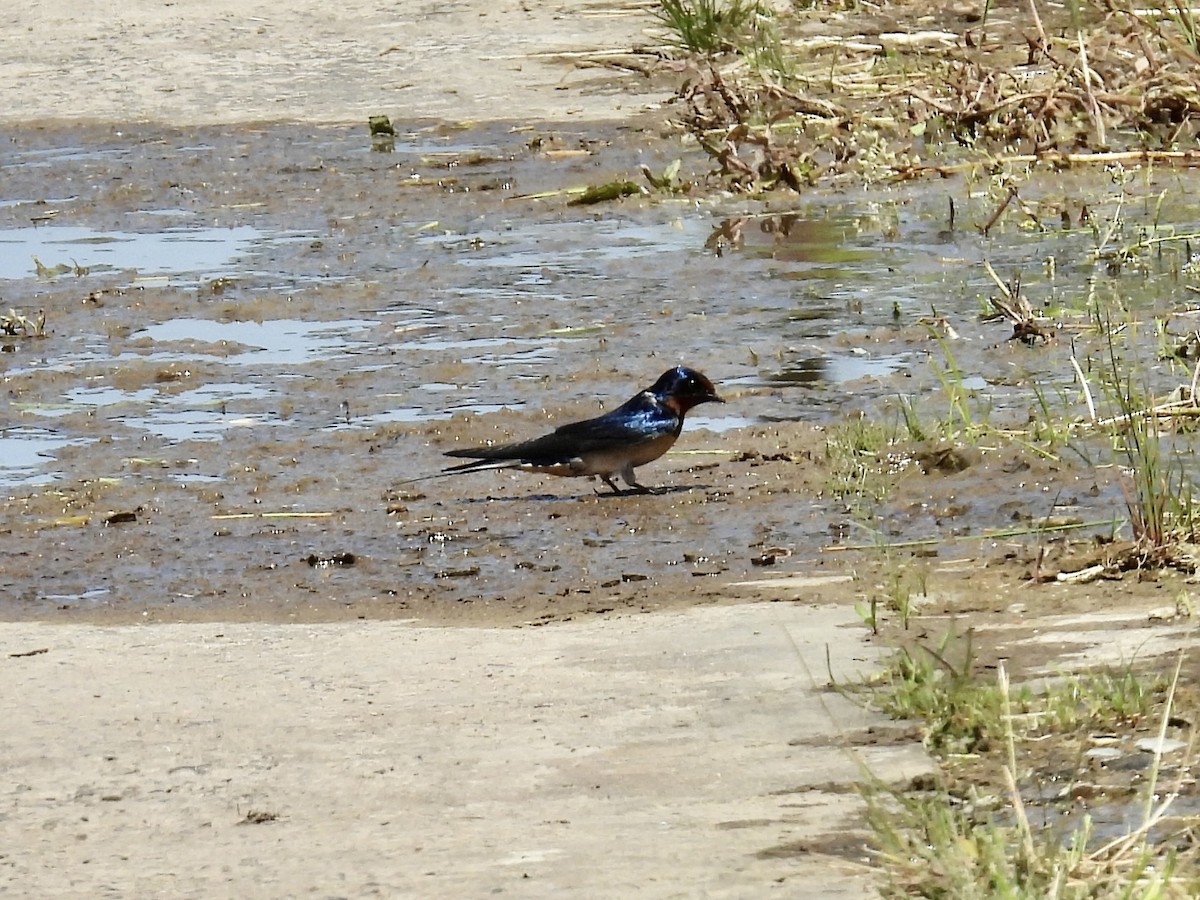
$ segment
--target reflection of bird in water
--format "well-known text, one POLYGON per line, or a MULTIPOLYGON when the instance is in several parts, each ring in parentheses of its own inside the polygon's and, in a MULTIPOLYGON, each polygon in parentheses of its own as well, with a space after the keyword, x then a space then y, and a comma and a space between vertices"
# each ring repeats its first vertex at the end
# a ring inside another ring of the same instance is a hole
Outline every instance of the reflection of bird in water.
POLYGON ((679 366, 666 372, 649 388, 641 392, 613 411, 592 419, 567 424, 542 437, 516 443, 447 451, 446 456, 466 458, 474 461, 445 469, 439 475, 494 469, 520 469, 560 476, 599 476, 615 493, 622 493, 612 478, 618 474, 634 492, 647 493, 652 491, 637 482, 633 469, 659 458, 673 445, 681 432, 686 412, 698 404, 709 402, 723 402, 711 381, 702 374, 685 366, 679 366))

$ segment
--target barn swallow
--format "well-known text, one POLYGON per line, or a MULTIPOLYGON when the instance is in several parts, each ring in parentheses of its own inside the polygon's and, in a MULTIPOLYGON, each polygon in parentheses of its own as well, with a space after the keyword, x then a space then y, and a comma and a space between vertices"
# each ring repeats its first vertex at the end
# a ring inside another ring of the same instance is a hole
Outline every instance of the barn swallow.
POLYGON ((634 493, 648 493, 652 491, 635 480, 634 469, 660 457, 673 445, 681 432, 686 412, 698 404, 709 402, 723 402, 709 378, 683 365, 665 372, 650 388, 640 392, 615 410, 591 419, 562 425, 553 432, 531 440, 508 444, 447 451, 445 455, 470 459, 474 461, 442 470, 441 476, 472 471, 503 469, 519 469, 560 476, 598 476, 617 494, 624 493, 612 479, 618 474, 634 493))

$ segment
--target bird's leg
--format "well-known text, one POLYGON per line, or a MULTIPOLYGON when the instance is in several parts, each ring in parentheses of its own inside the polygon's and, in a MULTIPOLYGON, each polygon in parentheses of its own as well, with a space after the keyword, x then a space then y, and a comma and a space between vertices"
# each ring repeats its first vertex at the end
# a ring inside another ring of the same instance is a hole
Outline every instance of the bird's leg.
POLYGON ((615 495, 620 495, 625 492, 613 481, 611 476, 607 475, 601 475, 601 480, 610 487, 615 495))
POLYGON ((632 466, 626 466, 618 473, 628 486, 627 490, 620 488, 613 479, 612 475, 600 475, 601 480, 612 489, 613 495, 646 494, 653 494, 662 493, 666 489, 655 489, 643 485, 636 480, 632 466))
POLYGON ((632 465, 627 465, 619 473, 628 486, 629 485, 631 493, 646 494, 651 494, 656 493, 656 490, 645 486, 639 483, 636 479, 632 465))

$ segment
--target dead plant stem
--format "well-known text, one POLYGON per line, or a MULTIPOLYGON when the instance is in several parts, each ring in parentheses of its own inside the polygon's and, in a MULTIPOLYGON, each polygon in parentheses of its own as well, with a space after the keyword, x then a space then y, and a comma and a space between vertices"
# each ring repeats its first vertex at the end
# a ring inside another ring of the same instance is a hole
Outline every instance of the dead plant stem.
POLYGON ((1090 421, 1095 425, 1098 420, 1097 413, 1093 397, 1088 383, 1075 355, 1072 353, 1070 360, 1072 366, 1080 383, 1088 409, 1090 421))

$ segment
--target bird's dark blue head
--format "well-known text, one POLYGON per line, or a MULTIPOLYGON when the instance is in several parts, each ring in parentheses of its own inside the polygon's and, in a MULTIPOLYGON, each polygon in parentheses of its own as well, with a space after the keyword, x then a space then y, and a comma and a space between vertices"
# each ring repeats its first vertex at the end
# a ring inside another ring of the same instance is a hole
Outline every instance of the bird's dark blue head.
POLYGON ((709 379, 698 371, 685 366, 679 366, 665 372, 648 391, 678 411, 681 415, 696 405, 707 402, 724 402, 709 379))

